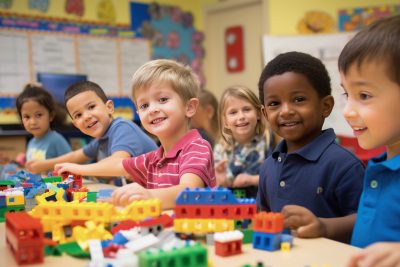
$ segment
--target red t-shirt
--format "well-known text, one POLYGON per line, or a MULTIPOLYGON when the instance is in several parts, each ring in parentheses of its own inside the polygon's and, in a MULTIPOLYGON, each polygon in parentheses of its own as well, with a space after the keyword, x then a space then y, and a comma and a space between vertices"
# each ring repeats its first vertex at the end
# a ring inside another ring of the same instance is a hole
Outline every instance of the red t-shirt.
POLYGON ((123 161, 123 166, 127 172, 131 175, 133 180, 148 189, 163 188, 174 186, 179 184, 182 174, 191 173, 195 174, 202 179, 206 186, 215 188, 216 184, 213 154, 210 144, 200 136, 197 130, 190 130, 186 135, 177 142, 163 159, 163 153, 164 150, 162 146, 155 150, 139 156, 125 159, 123 161))

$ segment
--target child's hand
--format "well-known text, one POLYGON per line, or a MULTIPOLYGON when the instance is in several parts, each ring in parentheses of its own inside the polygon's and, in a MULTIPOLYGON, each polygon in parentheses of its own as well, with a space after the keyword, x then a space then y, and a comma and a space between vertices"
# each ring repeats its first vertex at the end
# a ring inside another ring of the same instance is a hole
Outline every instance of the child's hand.
POLYGON ((227 180, 226 171, 226 165, 227 161, 225 160, 224 160, 217 162, 215 165, 215 173, 217 182, 217 186, 227 187, 231 186, 231 183, 227 180))
POLYGON ((234 181, 233 182, 233 187, 242 188, 242 187, 246 187, 254 185, 258 185, 258 176, 246 174, 247 173, 242 173, 238 175, 237 175, 234 181))
POLYGON ((352 256, 347 266, 348 267, 399 267, 400 265, 400 242, 386 242, 384 243, 376 243, 369 246, 365 249, 359 252, 352 256))
POLYGON ((284 216, 284 226, 291 229, 297 237, 308 238, 320 237, 325 236, 325 231, 326 233, 325 227, 321 220, 317 217, 309 210, 303 207, 295 205, 288 205, 283 207, 282 212, 284 216))
POLYGON ((145 188, 137 183, 133 183, 126 185, 116 189, 112 194, 113 203, 116 205, 121 206, 125 206, 129 204, 134 201, 139 200, 151 199, 153 197, 149 190, 145 188))
POLYGON ((79 175, 80 173, 81 175, 81 165, 73 163, 58 163, 60 164, 56 164, 54 168, 55 172, 59 174, 60 175, 65 172, 66 172, 79 175))
POLYGON ((33 173, 39 173, 44 169, 46 169, 46 164, 44 160, 32 160, 25 163, 25 169, 30 172, 33 173))
POLYGON ((218 162, 215 165, 215 171, 219 173, 226 172, 226 166, 227 160, 222 160, 218 162))

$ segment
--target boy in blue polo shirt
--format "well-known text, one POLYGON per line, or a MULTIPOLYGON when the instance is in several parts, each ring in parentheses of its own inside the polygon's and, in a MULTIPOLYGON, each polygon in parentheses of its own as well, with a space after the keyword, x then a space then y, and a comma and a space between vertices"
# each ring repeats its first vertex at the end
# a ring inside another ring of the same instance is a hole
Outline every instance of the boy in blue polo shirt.
POLYGON ((329 116, 332 110, 334 102, 331 92, 330 80, 327 70, 320 60, 307 54, 298 52, 290 52, 279 55, 267 64, 262 73, 259 82, 259 97, 264 106, 264 114, 275 133, 283 138, 264 163, 260 171, 259 189, 257 199, 258 208, 262 210, 280 212, 285 205, 297 205, 307 208, 319 217, 330 218, 342 216, 347 216, 356 212, 358 203, 362 188, 362 179, 364 172, 364 167, 359 159, 335 142, 336 136, 333 129, 322 130, 325 118, 329 116))
POLYGON ((131 121, 121 118, 113 118, 114 106, 112 101, 108 99, 101 87, 96 83, 88 81, 83 81, 71 85, 66 91, 64 97, 65 105, 74 125, 83 133, 94 138, 92 141, 82 148, 52 159, 27 162, 26 166, 28 170, 35 173, 54 168, 55 164, 67 162, 78 163, 84 163, 92 159, 99 161, 109 157, 126 158, 133 156, 138 156, 156 149, 157 147, 155 143, 141 128, 131 121))
POLYGON ((400 117, 400 16, 395 16, 377 21, 358 33, 344 48, 339 58, 339 70, 347 101, 344 111, 344 117, 352 128, 362 149, 371 149, 385 144, 387 150, 384 154, 370 160, 365 174, 363 190, 358 209, 357 215, 350 221, 345 218, 338 218, 334 220, 320 220, 308 212, 292 213, 292 216, 303 217, 302 224, 295 225, 301 229, 297 232, 305 237, 316 236, 328 236, 343 231, 350 235, 353 228, 351 244, 360 247, 367 247, 353 256, 347 267, 375 267, 380 266, 391 267, 400 266, 400 117))

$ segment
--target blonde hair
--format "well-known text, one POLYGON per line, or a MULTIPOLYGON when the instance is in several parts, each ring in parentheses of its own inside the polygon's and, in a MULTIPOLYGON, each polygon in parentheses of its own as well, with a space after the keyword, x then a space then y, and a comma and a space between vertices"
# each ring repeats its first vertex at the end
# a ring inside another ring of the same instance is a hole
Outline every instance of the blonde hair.
POLYGON ((196 98, 199 91, 199 83, 198 79, 190 67, 172 60, 162 59, 150 61, 141 66, 133 75, 132 80, 132 98, 134 103, 136 103, 135 93, 140 89, 145 88, 149 88, 154 82, 168 82, 185 103, 192 98, 196 98))
POLYGON ((270 130, 266 126, 266 122, 261 111, 262 106, 258 98, 253 91, 246 87, 239 85, 235 85, 237 86, 232 86, 226 89, 223 93, 220 100, 219 113, 219 117, 220 133, 223 141, 223 145, 228 149, 233 147, 234 143, 234 139, 231 131, 225 127, 225 112, 227 108, 226 105, 227 100, 229 97, 233 97, 247 101, 256 109, 259 118, 257 123, 255 132, 257 136, 263 136, 265 133, 267 147, 270 143, 270 130))

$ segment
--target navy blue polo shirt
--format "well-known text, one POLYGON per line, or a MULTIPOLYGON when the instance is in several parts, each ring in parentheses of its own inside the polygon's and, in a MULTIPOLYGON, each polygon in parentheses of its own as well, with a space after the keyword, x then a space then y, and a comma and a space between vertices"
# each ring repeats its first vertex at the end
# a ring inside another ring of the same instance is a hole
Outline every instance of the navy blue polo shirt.
POLYGON ((395 156, 389 160, 385 160, 387 156, 386 153, 369 161, 364 180, 364 186, 357 214, 357 217, 353 232, 351 244, 360 247, 365 247, 375 242, 390 241, 400 241, 400 155, 395 156))
POLYGON ((321 134, 311 142, 293 153, 287 153, 287 148, 285 140, 281 141, 272 153, 263 164, 260 171, 259 189, 257 197, 257 205, 260 210, 279 212, 286 204, 299 205, 309 209, 318 217, 328 218, 348 215, 356 212, 362 189, 362 184, 364 172, 364 167, 361 161, 349 151, 337 144, 335 140, 336 136, 333 129, 328 129, 321 132, 321 134))

